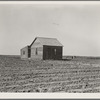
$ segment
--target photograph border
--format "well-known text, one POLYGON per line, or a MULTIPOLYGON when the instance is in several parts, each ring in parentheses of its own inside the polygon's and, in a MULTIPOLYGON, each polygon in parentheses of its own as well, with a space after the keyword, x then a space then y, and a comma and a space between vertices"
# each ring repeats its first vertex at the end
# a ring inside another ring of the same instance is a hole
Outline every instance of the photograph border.
MULTIPOLYGON (((44 93, 39 93, 39 95, 37 93, 34 95, 32 94, 34 93, 0 93, 0 100, 99 100, 100 99, 100 95, 98 92, 96 95, 93 93, 84 93, 86 94, 82 93, 84 94, 81 93, 77 94, 79 93, 74 93, 74 94, 69 93, 67 96, 67 99, 65 95, 65 98, 62 93, 55 94, 53 93, 54 94, 48 93, 49 94, 45 93, 47 94, 44 93), (72 95, 75 97, 71 97, 70 98, 70 94, 72 96, 72 95), (30 94, 34 96, 31 97, 30 98, 30 94), (50 95, 50 96, 48 99, 48 95, 50 95), (42 95, 44 97, 41 97, 42 95), (54 97, 52 96, 55 95, 54 97), (80 94, 80 98, 79 96, 80 94), (18 96, 19 95, 21 96, 18 96), (41 96, 40 95, 41 94, 41 96)), ((94 2, 99 1, 100 1, 100 0, 0 0, 0 2, 4 1, 2 2, 19 1, 17 2, 23 1, 21 2, 27 1, 32 2, 30 1, 34 2, 32 1, 39 1, 37 2, 42 1, 47 1, 45 2, 49 1, 53 1, 51 2, 56 1, 56 2, 59 1, 63 1, 61 2, 66 1, 87 1, 85 2, 90 1, 96 1, 94 2)), ((66 95, 66 93, 63 94, 66 95)))

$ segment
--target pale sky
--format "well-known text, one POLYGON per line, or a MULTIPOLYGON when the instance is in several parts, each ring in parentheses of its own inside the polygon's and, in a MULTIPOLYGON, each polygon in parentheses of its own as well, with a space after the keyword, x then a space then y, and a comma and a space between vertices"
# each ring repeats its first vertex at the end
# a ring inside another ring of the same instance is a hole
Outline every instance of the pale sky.
POLYGON ((49 3, 42 4, 40 3, 34 4, 34 0, 33 3, 26 4, 22 3, 20 4, 14 3, 10 4, 4 3, 4 4, 0 2, 0 55, 19 55, 20 53, 20 49, 26 46, 31 44, 35 37, 44 37, 57 38, 63 45, 63 55, 69 55, 88 56, 100 56, 100 2, 91 3, 92 1, 87 2, 83 1, 83 3, 78 1, 71 1, 69 4, 67 0, 65 3, 61 3, 57 4, 58 3, 53 4, 53 2, 49 4, 49 3))

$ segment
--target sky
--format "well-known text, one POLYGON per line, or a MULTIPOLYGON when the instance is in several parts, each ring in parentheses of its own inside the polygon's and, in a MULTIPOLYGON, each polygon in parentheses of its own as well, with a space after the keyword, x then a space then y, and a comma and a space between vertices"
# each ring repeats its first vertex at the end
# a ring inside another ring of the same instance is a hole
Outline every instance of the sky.
POLYGON ((20 49, 26 46, 31 44, 35 37, 42 37, 57 38, 63 45, 63 55, 68 55, 87 56, 100 56, 100 3, 99 1, 94 3, 91 1, 88 2, 86 1, 81 2, 77 1, 73 1, 69 2, 67 1, 63 1, 63 3, 56 3, 59 1, 53 2, 43 2, 42 0, 42 4, 39 0, 36 4, 34 1, 31 3, 14 3, 12 2, 8 4, 7 2, 5 3, 1 3, 0 1, 0 55, 20 55, 20 49))

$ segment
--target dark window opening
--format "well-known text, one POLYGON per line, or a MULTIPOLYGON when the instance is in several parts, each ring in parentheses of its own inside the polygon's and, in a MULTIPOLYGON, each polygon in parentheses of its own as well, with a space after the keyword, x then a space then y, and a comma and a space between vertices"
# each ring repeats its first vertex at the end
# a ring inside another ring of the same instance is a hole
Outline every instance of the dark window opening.
POLYGON ((36 55, 38 55, 37 48, 36 49, 36 55))
POLYGON ((25 55, 25 51, 23 51, 23 55, 25 55))
POLYGON ((54 52, 56 56, 56 52, 57 52, 55 48, 54 51, 54 52))
POLYGON ((31 49, 29 47, 28 52, 28 56, 30 59, 31 55, 31 49))

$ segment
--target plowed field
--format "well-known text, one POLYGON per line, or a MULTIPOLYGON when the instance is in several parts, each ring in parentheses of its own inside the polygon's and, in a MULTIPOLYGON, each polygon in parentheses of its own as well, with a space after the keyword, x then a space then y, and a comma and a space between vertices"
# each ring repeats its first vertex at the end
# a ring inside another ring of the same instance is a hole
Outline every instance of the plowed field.
POLYGON ((100 92, 100 59, 76 59, 68 61, 64 61, 60 60, 59 61, 55 60, 56 61, 50 60, 41 61, 27 60, 21 60, 20 57, 16 56, 2 56, 1 54, 0 59, 0 92, 59 92, 78 93, 95 93, 100 92))

